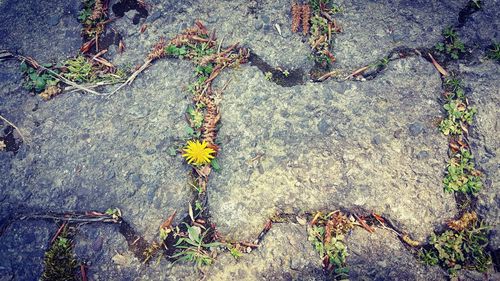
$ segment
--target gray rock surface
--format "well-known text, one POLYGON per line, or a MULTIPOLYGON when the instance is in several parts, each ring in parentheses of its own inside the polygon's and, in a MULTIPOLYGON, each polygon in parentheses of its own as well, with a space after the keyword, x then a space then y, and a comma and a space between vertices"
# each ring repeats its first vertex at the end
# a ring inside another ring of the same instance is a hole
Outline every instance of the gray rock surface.
POLYGON ((451 218, 456 212, 454 198, 442 190, 443 164, 446 160, 446 140, 433 124, 433 120, 441 115, 438 97, 441 91, 439 77, 431 65, 421 59, 410 58, 393 63, 383 76, 365 83, 351 82, 331 82, 284 88, 264 80, 263 75, 248 67, 230 75, 233 79, 226 91, 221 109, 223 113, 219 137, 224 145, 220 155, 223 171, 213 177, 209 191, 212 215, 221 230, 235 237, 246 238, 255 237, 267 218, 278 210, 313 211, 318 209, 361 208, 387 215, 421 241, 445 218, 451 218), (408 126, 413 123, 421 123, 423 133, 417 134, 408 126), (429 154, 428 158, 416 158, 422 150, 429 154))
POLYGON ((380 229, 371 234, 361 229, 355 229, 347 239, 347 244, 349 255, 346 260, 350 266, 350 280, 392 280, 447 280, 446 276, 444 271, 436 267, 430 267, 425 265, 406 250, 395 235, 388 231, 380 229))

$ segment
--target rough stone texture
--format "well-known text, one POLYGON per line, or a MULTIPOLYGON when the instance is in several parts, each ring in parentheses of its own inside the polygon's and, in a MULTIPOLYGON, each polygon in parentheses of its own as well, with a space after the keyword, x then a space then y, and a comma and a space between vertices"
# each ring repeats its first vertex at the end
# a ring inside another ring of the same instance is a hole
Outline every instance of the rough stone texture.
POLYGON ((468 46, 473 48, 475 52, 479 52, 484 54, 485 49, 490 46, 494 42, 500 42, 500 23, 497 18, 500 18, 500 1, 496 0, 490 1, 482 1, 481 4, 482 9, 471 15, 465 23, 464 27, 459 32, 461 40, 468 46))
POLYGON ((439 77, 431 65, 421 59, 412 59, 394 62, 383 76, 365 83, 356 82, 309 84, 291 89, 280 87, 264 80, 263 75, 252 68, 245 68, 232 76, 233 80, 224 95, 222 123, 219 136, 224 145, 220 155, 223 171, 213 177, 209 193, 212 213, 220 229, 234 237, 256 237, 267 217, 277 210, 297 210, 312 211, 317 209, 362 208, 387 215, 421 241, 444 219, 455 215, 455 203, 452 196, 444 193, 442 188, 443 164, 446 159, 446 138, 439 133, 432 120, 441 115, 437 98, 441 91, 439 77), (416 157, 422 152, 428 152, 426 157, 416 157))
POLYGON ((481 170, 485 173, 484 182, 486 183, 484 189, 479 195, 479 203, 480 211, 485 218, 487 223, 493 226, 491 245, 494 250, 500 248, 500 227, 499 223, 500 215, 500 141, 499 137, 500 131, 500 111, 497 109, 500 104, 500 69, 499 64, 491 61, 488 61, 480 65, 468 67, 463 65, 459 68, 463 74, 467 86, 471 91, 470 98, 478 111, 472 133, 472 147, 476 162, 481 170))
POLYGON ((358 1, 335 1, 345 11, 336 17, 343 28, 343 32, 335 37, 334 50, 337 59, 334 68, 347 68, 352 70, 373 62, 387 55, 389 51, 397 47, 404 46, 412 48, 425 47, 432 47, 438 42, 442 40, 441 32, 445 27, 455 25, 458 20, 458 14, 461 9, 468 1, 464 0, 456 1, 395 0, 369 1, 356 0, 358 1))
POLYGON ((249 255, 245 255, 236 261, 232 256, 227 253, 220 257, 216 265, 210 269, 207 275, 209 280, 314 280, 324 280, 321 268, 321 260, 307 239, 307 232, 304 226, 293 224, 284 225, 279 224, 274 226, 259 249, 255 250, 249 255))
POLYGON ((11 170, 1 171, 12 182, 0 190, 3 209, 15 210, 20 206, 37 209, 64 210, 85 210, 94 209, 103 211, 110 207, 119 207, 131 223, 150 238, 157 233, 157 227, 173 210, 177 210, 181 216, 191 195, 186 176, 189 172, 180 159, 168 155, 168 149, 178 144, 178 138, 184 134, 183 128, 184 124, 183 115, 187 102, 183 88, 189 81, 189 64, 163 61, 153 66, 130 88, 111 98, 107 98, 78 94, 67 94, 47 102, 34 101, 25 103, 23 110, 25 117, 18 124, 29 138, 29 148, 12 157, 11 170), (163 79, 164 75, 171 76, 167 84, 163 79))
MULTIPOLYGON (((453 197, 444 193, 441 184, 446 158, 447 140, 437 131, 435 120, 442 116, 440 79, 434 68, 422 59, 412 58, 393 62, 376 79, 365 82, 329 82, 282 88, 266 80, 257 68, 249 66, 227 72, 218 80, 218 86, 232 78, 222 101, 221 154, 222 172, 211 176, 209 191, 211 213, 221 232, 231 238, 253 240, 267 219, 274 211, 310 211, 319 209, 362 208, 388 216, 399 227, 421 241, 441 223, 457 214, 453 197)), ((186 211, 191 192, 186 184, 189 170, 179 157, 168 157, 168 148, 182 143, 185 109, 188 102, 185 86, 193 80, 190 62, 159 61, 138 77, 132 86, 109 98, 74 93, 62 95, 49 102, 44 102, 22 90, 22 78, 15 61, 0 64, 0 113, 19 126, 28 138, 18 153, 0 151, 0 220, 17 211, 47 210, 58 211, 121 208, 125 219, 149 241, 156 237, 159 224, 175 209, 181 218, 186 211)), ((151 0, 149 17, 133 25, 134 10, 109 24, 123 36, 127 51, 118 55, 116 45, 110 45, 107 58, 119 66, 132 67, 139 64, 160 37, 170 38, 198 19, 204 21, 209 29, 216 29, 225 46, 239 41, 274 67, 310 69, 309 46, 302 36, 290 32, 289 1, 201 1, 151 0), (148 26, 144 34, 139 31, 144 23, 148 26), (275 29, 275 23, 281 27, 282 35, 275 29)), ((150 266, 141 265, 116 226, 93 224, 81 227, 75 239, 75 251, 79 259, 88 261, 90 280, 231 280, 322 280, 320 259, 307 240, 305 227, 291 224, 274 225, 258 249, 236 261, 227 253, 221 254, 213 267, 198 270, 190 264, 171 263, 164 259, 150 266)), ((336 17, 345 31, 334 38, 335 68, 352 70, 380 58, 397 46, 431 47, 441 40, 441 29, 457 23, 459 12, 467 1, 386 1, 336 1, 345 11, 336 17)), ((81 42, 77 18, 79 1, 26 1, 0 0, 0 46, 34 57, 41 62, 58 61, 76 54, 81 42)), ((479 195, 480 212, 490 224, 498 226, 498 65, 479 59, 478 64, 459 67, 472 91, 471 100, 478 108, 477 126, 472 129, 473 150, 479 165, 486 175, 486 190, 479 195)), ((440 280, 444 274, 437 268, 426 269, 389 233, 379 230, 372 236, 357 228, 348 239, 351 279, 393 279, 440 280)), ((52 223, 24 221, 11 225, 0 237, 0 280, 35 280, 41 275, 43 254, 57 226, 52 223)), ((498 39, 498 1, 483 1, 483 10, 472 15, 459 32, 461 39, 476 51, 485 49, 491 39, 498 39)), ((494 250, 499 244, 497 226, 492 237, 494 250)), ((0 121, 0 137, 4 137, 5 124, 0 121)), ((467 273, 470 280, 481 278, 467 273)))
POLYGON ((348 236, 347 244, 349 255, 346 260, 350 267, 350 280, 447 280, 445 272, 437 267, 430 267, 423 264, 407 251, 395 235, 386 230, 379 230, 371 234, 361 229, 357 229, 348 236))
POLYGON ((50 228, 58 229, 55 224, 41 221, 21 221, 14 223, 7 228, 5 233, 0 236, 0 280, 38 280, 43 270, 43 260, 44 254, 47 249, 52 234, 50 228))
POLYGON ((66 57, 72 56, 79 50, 81 43, 80 32, 81 26, 77 19, 79 8, 79 0, 59 1, 43 0, 41 1, 4 1, 0 2, 0 39, 0 49, 8 49, 22 53, 22 54, 35 57, 41 61, 56 61, 66 57))

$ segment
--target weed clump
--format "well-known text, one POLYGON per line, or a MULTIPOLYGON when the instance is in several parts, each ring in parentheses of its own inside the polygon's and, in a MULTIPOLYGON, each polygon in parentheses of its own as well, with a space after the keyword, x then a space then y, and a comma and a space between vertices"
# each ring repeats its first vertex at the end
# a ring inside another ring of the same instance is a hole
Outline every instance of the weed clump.
POLYGON ((490 228, 478 220, 476 213, 465 213, 459 220, 448 222, 450 229, 440 234, 432 233, 429 240, 430 244, 428 248, 423 248, 419 254, 424 263, 431 265, 439 265, 446 269, 452 276, 456 274, 458 270, 463 269, 474 270, 485 273, 492 264, 492 259, 486 248, 488 244, 488 236, 490 228))
POLYGON ((461 54, 465 53, 465 46, 454 29, 452 27, 448 27, 444 29, 442 34, 444 38, 444 42, 436 43, 435 49, 440 52, 448 55, 455 60, 459 59, 461 54))
POLYGON ((325 271, 335 280, 339 280, 348 278, 349 269, 348 269, 346 264, 347 252, 347 247, 344 241, 345 235, 353 228, 354 224, 340 211, 336 211, 323 216, 319 215, 316 215, 308 229, 309 236, 308 240, 312 243, 315 249, 319 254, 322 259, 325 271))

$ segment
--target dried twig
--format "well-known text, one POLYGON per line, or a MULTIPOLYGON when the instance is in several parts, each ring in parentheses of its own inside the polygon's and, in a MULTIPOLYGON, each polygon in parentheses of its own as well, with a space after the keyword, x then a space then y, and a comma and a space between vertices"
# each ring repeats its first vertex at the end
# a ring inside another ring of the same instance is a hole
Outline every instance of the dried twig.
POLYGON ((8 124, 16 130, 21 138, 24 143, 25 141, 25 139, 22 133, 21 134, 21 130, 14 124, 1 115, 0 114, 0 119, 7 123, 8 124))

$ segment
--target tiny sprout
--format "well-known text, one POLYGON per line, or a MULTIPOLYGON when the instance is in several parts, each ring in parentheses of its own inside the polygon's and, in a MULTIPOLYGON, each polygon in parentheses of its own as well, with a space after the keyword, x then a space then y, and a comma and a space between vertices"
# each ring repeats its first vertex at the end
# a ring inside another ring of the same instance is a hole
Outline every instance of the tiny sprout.
POLYGON ((264 73, 265 77, 265 79, 269 81, 272 80, 273 76, 272 72, 268 72, 270 71, 264 73))

